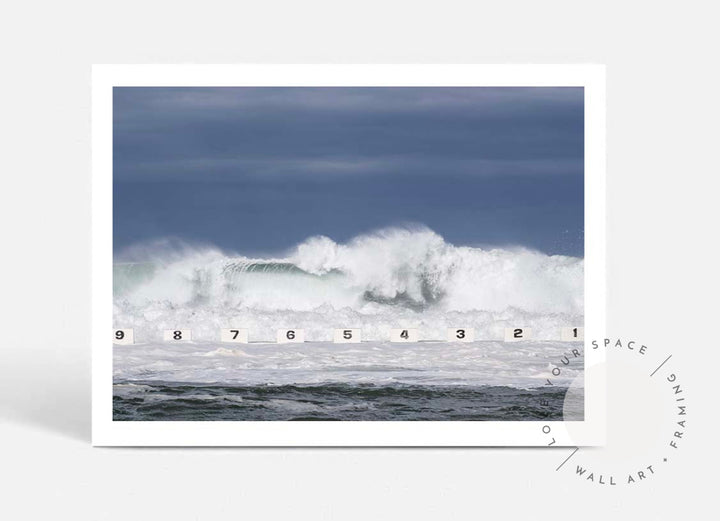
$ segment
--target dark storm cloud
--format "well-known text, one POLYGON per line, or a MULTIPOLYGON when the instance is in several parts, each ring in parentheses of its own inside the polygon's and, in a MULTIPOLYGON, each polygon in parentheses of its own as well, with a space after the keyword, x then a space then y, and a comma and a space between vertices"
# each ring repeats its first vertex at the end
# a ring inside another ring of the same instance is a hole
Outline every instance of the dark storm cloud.
POLYGON ((579 88, 146 88, 126 87, 114 89, 114 117, 115 249, 137 241, 171 235, 241 251, 282 249, 318 233, 343 241, 369 229, 411 221, 426 224, 453 242, 519 244, 552 252, 582 255, 583 195, 583 90, 579 88))
POLYGON ((533 175, 567 174, 582 167, 582 158, 577 152, 582 148, 582 90, 570 88, 517 89, 345 88, 216 88, 208 89, 120 88, 115 90, 116 175, 144 178, 168 175, 194 178, 220 175, 227 179, 236 176, 266 174, 300 175, 317 174, 325 175, 413 173, 487 175, 504 174, 533 175))

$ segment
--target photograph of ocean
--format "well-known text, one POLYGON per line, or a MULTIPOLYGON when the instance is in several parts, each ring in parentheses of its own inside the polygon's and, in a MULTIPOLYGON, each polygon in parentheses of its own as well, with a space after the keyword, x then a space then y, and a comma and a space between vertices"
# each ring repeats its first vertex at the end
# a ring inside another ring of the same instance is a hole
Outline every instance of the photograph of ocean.
POLYGON ((136 345, 115 347, 115 420, 503 420, 562 419, 565 384, 578 376, 579 365, 565 371, 561 382, 551 374, 571 347, 559 340, 559 325, 582 324, 582 260, 573 257, 551 256, 529 251, 486 250, 451 246, 430 230, 391 229, 356 238, 345 246, 324 238, 314 238, 298 246, 293 256, 277 259, 230 258, 217 251, 186 251, 181 257, 163 261, 115 265, 115 322, 134 329, 136 345), (512 343, 480 339, 471 343, 446 342, 447 327, 473 328, 477 339, 502 338, 504 328, 520 324, 530 329, 538 340, 512 343), (361 343, 333 344, 332 331, 337 326, 357 328, 363 333, 361 343), (389 343, 391 326, 417 329, 422 342, 397 344, 389 343), (192 343, 162 343, 162 332, 182 324, 192 330, 192 343), (219 343, 220 328, 248 328, 250 344, 219 343), (275 344, 275 331, 278 327, 304 329, 305 343, 275 344))
POLYGON ((564 367, 560 378, 553 371, 580 342, 561 341, 561 328, 583 326, 583 88, 456 88, 214 88, 116 87, 114 91, 114 264, 113 268, 114 328, 133 330, 134 343, 113 346, 114 419, 120 421, 243 421, 272 420, 423 421, 567 419, 568 397, 577 420, 582 418, 582 363, 564 367), (222 329, 247 329, 248 343, 221 342, 222 329), (277 331, 285 329, 303 330, 302 343, 276 343, 277 331), (333 343, 335 329, 359 330, 359 343, 333 343), (416 331, 417 341, 391 342, 391 330, 399 328, 416 331), (448 328, 462 328, 473 332, 473 341, 448 341, 448 328), (527 329, 527 340, 504 342, 506 328, 527 329), (167 330, 191 331, 180 343, 163 336, 167 330))

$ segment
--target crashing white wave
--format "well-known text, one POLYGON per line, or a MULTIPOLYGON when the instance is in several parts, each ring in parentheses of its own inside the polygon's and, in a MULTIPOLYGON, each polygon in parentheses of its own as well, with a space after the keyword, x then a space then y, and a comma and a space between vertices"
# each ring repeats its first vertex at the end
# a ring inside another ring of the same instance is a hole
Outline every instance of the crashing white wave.
POLYGON ((273 339, 276 328, 305 328, 307 340, 330 341, 333 328, 352 327, 362 328, 364 340, 385 340, 391 327, 417 327, 423 339, 443 338, 447 327, 475 327, 477 338, 499 338, 504 327, 532 327, 535 338, 557 338, 561 326, 582 324, 583 306, 583 259, 547 254, 523 249, 484 249, 450 244, 430 229, 406 229, 392 228, 361 236, 341 245, 324 236, 310 238, 281 258, 252 258, 228 255, 210 248, 114 266, 115 327, 135 328, 137 342, 157 340, 164 328, 192 328, 194 339, 216 340, 220 327, 241 327, 250 329, 251 340, 273 339))

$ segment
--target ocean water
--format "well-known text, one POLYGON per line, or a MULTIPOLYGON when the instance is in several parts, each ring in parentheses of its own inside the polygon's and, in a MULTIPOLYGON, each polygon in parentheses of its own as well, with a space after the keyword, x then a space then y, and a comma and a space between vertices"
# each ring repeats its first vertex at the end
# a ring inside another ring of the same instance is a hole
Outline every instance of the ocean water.
POLYGON ((114 419, 119 420, 510 420, 562 419, 565 390, 582 375, 582 364, 563 365, 561 358, 581 345, 555 342, 522 342, 511 344, 489 341, 467 343, 425 342, 393 345, 388 342, 365 342, 358 344, 336 344, 324 342, 306 342, 302 344, 245 344, 240 347, 212 342, 116 346, 114 353, 114 419), (563 369, 559 378, 552 375, 555 367, 563 369))
POLYGON ((284 255, 249 257, 206 248, 183 248, 169 252, 153 248, 135 251, 132 258, 114 266, 114 327, 134 329, 136 345, 114 347, 114 419, 123 420, 508 420, 561 419, 566 388, 582 376, 582 364, 564 367, 560 378, 551 375, 563 355, 583 346, 559 341, 561 327, 583 324, 583 260, 574 257, 552 256, 528 250, 453 246, 428 229, 387 229, 339 245, 326 237, 312 237, 284 255), (305 344, 273 344, 277 328, 305 329, 305 344), (219 343, 219 328, 248 328, 250 344, 219 343), (333 328, 361 328, 362 344, 332 344, 333 328), (388 343, 390 328, 417 328, 421 342, 402 344, 388 343), (474 328, 477 341, 470 343, 443 342, 448 327, 474 328), (515 343, 501 343, 505 327, 531 327, 534 340, 515 343), (162 343, 163 329, 192 329, 192 343, 162 343))
POLYGON ((542 420, 553 421, 566 419, 563 414, 566 388, 521 390, 509 387, 426 386, 323 384, 311 386, 197 386, 155 384, 117 389, 114 398, 114 419, 120 421, 126 420, 201 421, 260 421, 278 420, 289 421, 471 421, 475 420, 518 421, 542 420))

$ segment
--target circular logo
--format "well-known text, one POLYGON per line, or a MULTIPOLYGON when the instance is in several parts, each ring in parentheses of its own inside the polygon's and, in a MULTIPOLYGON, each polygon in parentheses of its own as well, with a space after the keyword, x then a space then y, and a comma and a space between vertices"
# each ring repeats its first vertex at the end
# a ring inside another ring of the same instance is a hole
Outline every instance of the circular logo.
MULTIPOLYGON (((606 362, 586 368, 568 385, 563 405, 563 420, 571 436, 578 427, 572 423, 583 420, 584 381, 606 378, 606 444, 601 447, 574 447, 563 453, 556 463, 554 472, 585 484, 612 487, 637 486, 666 474, 672 461, 678 457, 679 451, 685 442, 688 413, 687 391, 677 370, 671 353, 655 354, 651 348, 640 342, 618 338, 606 338, 592 341, 587 345, 592 350, 606 349, 606 362)), ((565 367, 580 366, 584 363, 584 354, 577 349, 552 363, 551 378, 547 378, 546 385, 556 385, 556 381, 560 381, 565 367)), ((549 447, 555 443, 552 422, 541 426, 549 447)))

